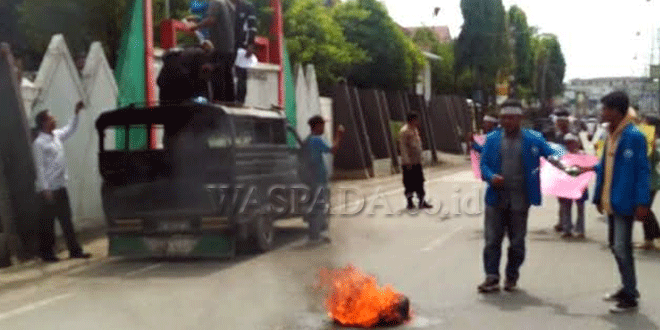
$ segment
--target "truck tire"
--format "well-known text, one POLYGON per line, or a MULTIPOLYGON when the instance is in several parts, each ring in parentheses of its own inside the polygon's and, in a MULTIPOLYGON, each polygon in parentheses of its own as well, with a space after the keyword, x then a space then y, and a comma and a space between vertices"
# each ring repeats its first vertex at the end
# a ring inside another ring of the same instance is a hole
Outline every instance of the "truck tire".
POLYGON ((269 251, 273 248, 275 235, 275 230, 274 223, 271 217, 266 213, 262 213, 255 218, 252 224, 252 242, 257 251, 261 252, 265 252, 269 251))
POLYGON ((0 234, 0 268, 3 268, 10 267, 12 263, 11 260, 11 255, 9 247, 9 238, 7 234, 1 233, 0 234))

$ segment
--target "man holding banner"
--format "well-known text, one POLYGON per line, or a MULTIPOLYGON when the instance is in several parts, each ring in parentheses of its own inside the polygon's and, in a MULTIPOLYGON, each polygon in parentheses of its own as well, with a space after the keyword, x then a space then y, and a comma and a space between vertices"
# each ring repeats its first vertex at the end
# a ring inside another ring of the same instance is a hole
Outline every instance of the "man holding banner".
POLYGON ((645 136, 634 124, 635 119, 633 114, 628 111, 629 103, 628 96, 622 92, 614 92, 604 97, 601 101, 603 105, 602 116, 603 121, 609 123, 609 135, 605 143, 603 155, 600 163, 592 168, 582 168, 583 171, 596 171, 597 179, 594 200, 599 212, 607 214, 609 221, 609 240, 620 274, 623 287, 615 293, 609 294, 605 297, 605 301, 612 301, 617 303, 609 310, 613 313, 629 312, 637 308, 638 293, 633 254, 632 233, 634 219, 645 221, 649 216, 650 196, 650 168, 647 156, 647 145, 645 136))
POLYGON ((500 114, 502 129, 493 132, 487 136, 480 163, 482 177, 488 184, 486 196, 485 233, 485 245, 483 256, 486 279, 478 288, 479 293, 489 293, 499 291, 501 250, 505 232, 509 239, 508 259, 505 273, 506 277, 504 289, 509 292, 515 290, 519 276, 519 270, 525 258, 525 238, 527 230, 527 222, 530 205, 541 205, 540 158, 545 157, 553 164, 564 170, 563 165, 554 157, 556 153, 539 132, 520 128, 523 114, 521 102, 514 100, 508 100, 502 106, 500 114))

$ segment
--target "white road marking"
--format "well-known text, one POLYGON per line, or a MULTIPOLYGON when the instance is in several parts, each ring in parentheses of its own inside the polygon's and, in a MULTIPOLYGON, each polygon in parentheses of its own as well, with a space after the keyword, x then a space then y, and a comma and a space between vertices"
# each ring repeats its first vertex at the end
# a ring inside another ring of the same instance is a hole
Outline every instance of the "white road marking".
POLYGON ((133 276, 138 275, 157 268, 161 267, 163 265, 160 263, 156 263, 158 264, 155 264, 141 268, 137 270, 126 273, 125 277, 126 276, 133 276))
POLYGON ((463 229, 463 226, 459 226, 453 230, 443 235, 434 241, 432 242, 424 248, 419 251, 423 252, 428 252, 440 246, 450 238, 456 234, 463 229))
POLYGON ((51 304, 61 300, 72 298, 74 296, 73 292, 57 296, 32 303, 4 313, 0 314, 0 320, 3 320, 29 312, 37 309, 51 304))

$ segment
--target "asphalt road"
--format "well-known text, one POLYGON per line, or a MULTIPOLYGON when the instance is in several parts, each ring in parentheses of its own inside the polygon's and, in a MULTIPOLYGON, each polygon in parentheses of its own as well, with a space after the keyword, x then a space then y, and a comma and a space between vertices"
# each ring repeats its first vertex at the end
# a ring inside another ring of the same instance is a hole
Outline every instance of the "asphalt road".
MULTIPOLYGON (((380 199, 373 195, 380 185, 360 186, 369 197, 362 214, 336 215, 331 225, 332 244, 310 249, 301 247, 305 229, 301 222, 283 223, 279 228, 277 249, 264 255, 241 255, 234 261, 138 260, 105 259, 85 267, 26 286, 0 293, 0 329, 334 329, 323 311, 322 297, 315 287, 316 275, 322 267, 342 267, 350 263, 378 277, 381 284, 389 283, 410 298, 415 318, 400 329, 658 329, 660 324, 660 253, 636 251, 639 286, 642 294, 640 311, 634 314, 613 316, 608 313, 608 305, 601 301, 601 296, 617 286, 618 277, 612 256, 605 248, 606 226, 591 207, 587 212, 587 241, 564 241, 550 229, 557 219, 557 203, 546 197, 544 207, 534 209, 530 215, 527 259, 522 269, 519 292, 483 296, 476 293, 476 285, 483 280, 481 253, 483 245, 482 216, 466 198, 483 187, 467 170, 452 174, 428 178, 427 189, 436 207, 442 201, 449 212, 411 214, 401 213, 404 203, 398 182, 390 181, 380 186, 380 199), (457 211, 452 204, 456 200, 463 200, 463 210, 457 211), (378 201, 372 216, 369 201, 378 201)), ((337 197, 333 206, 341 214, 345 203, 354 208, 360 205, 352 198, 347 204, 337 197)), ((637 241, 642 238, 639 224, 635 232, 637 241)))

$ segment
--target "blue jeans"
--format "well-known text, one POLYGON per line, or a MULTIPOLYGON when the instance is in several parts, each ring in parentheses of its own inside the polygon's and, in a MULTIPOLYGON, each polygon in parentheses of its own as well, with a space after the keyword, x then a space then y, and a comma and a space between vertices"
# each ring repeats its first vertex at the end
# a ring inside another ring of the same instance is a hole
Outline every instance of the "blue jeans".
POLYGON ((626 297, 630 299, 634 299, 639 297, 639 293, 637 290, 637 285, 633 253, 632 237, 634 218, 631 216, 625 216, 614 214, 609 216, 609 234, 610 246, 614 255, 621 277, 623 288, 623 292, 626 297))
POLYGON ((312 203, 304 216, 304 220, 309 224, 309 239, 315 240, 320 238, 322 232, 328 228, 329 197, 328 185, 319 184, 321 185, 311 185, 312 203))
POLYGON ((507 278, 516 281, 519 277, 519 270, 525 258, 525 239, 527 231, 528 208, 520 211, 513 210, 509 207, 505 208, 498 208, 487 205, 485 219, 485 247, 483 253, 484 266, 487 277, 493 277, 500 278, 499 272, 502 249, 502 244, 505 233, 508 237, 510 242, 508 250, 507 264, 505 274, 507 278))

